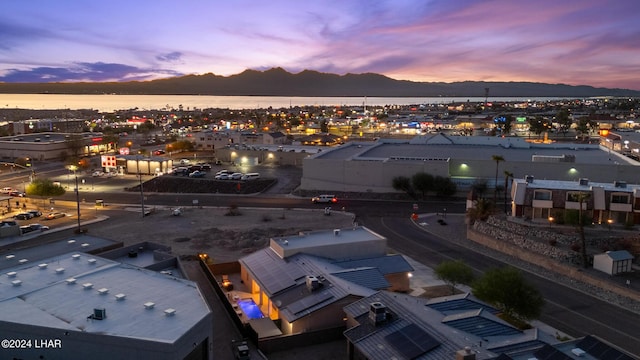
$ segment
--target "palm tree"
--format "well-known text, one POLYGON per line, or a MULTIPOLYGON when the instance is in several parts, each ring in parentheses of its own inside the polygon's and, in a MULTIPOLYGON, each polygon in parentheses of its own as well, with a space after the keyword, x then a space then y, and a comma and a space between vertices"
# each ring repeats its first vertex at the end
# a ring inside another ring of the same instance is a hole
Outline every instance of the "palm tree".
POLYGON ((504 196, 504 201, 505 213, 507 213, 507 196, 508 186, 508 182, 510 178, 512 179, 514 175, 510 172, 506 170, 504 171, 505 179, 505 183, 504 187, 505 191, 504 196))
POLYGON ((497 203, 497 191, 498 185, 497 187, 499 164, 501 161, 505 161, 504 157, 500 155, 492 155, 492 160, 496 162, 495 183, 494 181, 495 186, 494 195, 494 203, 497 203))
POLYGON ((581 256, 584 269, 588 267, 588 257, 586 247, 586 241, 584 229, 583 210, 583 205, 590 197, 590 193, 581 192, 578 194, 579 208, 579 216, 578 218, 579 232, 581 243, 581 256))

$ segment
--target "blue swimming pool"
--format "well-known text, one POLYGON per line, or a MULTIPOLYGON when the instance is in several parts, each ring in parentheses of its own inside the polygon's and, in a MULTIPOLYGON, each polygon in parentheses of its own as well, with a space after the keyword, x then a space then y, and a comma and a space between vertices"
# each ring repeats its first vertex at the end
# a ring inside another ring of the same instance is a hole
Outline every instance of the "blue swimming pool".
POLYGON ((254 301, 255 300, 248 298, 250 299, 242 299, 237 301, 244 314, 246 315, 248 319, 256 319, 265 318, 258 306, 254 301))

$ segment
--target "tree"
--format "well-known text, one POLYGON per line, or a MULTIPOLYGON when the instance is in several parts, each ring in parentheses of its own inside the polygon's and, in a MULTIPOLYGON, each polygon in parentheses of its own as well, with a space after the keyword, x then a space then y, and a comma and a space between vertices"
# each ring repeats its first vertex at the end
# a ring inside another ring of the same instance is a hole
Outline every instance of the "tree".
POLYGON ((44 202, 44 198, 64 195, 67 191, 60 185, 54 184, 52 180, 43 178, 36 178, 25 187, 25 191, 28 196, 37 196, 42 197, 44 202))
POLYGON ((411 184, 411 180, 407 177, 401 176, 397 176, 399 177, 394 177, 392 180, 392 187, 396 190, 403 191, 409 194, 413 194, 413 190, 411 184))
POLYGON ((586 247, 586 239, 584 230, 583 211, 583 204, 589 199, 590 195, 589 193, 581 192, 577 194, 579 205, 579 215, 578 219, 580 240, 581 240, 581 252, 583 267, 586 268, 588 267, 588 259, 586 247))
POLYGON ((73 158, 73 162, 77 162, 83 152, 83 148, 85 147, 85 142, 81 134, 72 134, 65 140, 67 149, 69 149, 70 153, 73 158))
POLYGON ((474 202, 474 206, 467 210, 467 216, 469 220, 469 224, 473 224, 477 221, 485 221, 491 214, 495 213, 495 204, 488 200, 484 198, 480 198, 474 202))
POLYGON ((434 188, 434 178, 432 175, 422 172, 413 175, 411 179, 411 184, 415 190, 422 193, 422 197, 424 200, 426 193, 434 188))
POLYGON ((472 284, 472 293, 479 299, 491 304, 501 311, 509 317, 520 320, 529 320, 534 319, 540 316, 544 303, 544 299, 537 289, 525 281, 520 271, 512 267, 505 267, 497 269, 490 269, 479 279, 472 284))
POLYGON ((434 272, 437 278, 446 282, 451 288, 451 294, 454 294, 456 285, 460 284, 464 284, 468 285, 472 283, 474 279, 473 270, 465 263, 461 260, 456 260, 454 261, 446 261, 439 264, 434 270, 434 272))
POLYGON ((504 157, 500 155, 492 155, 492 160, 496 162, 495 182, 494 183, 495 188, 494 193, 494 203, 497 203, 498 174, 499 167, 499 163, 503 161, 505 161, 504 157))
POLYGON ((534 133, 539 136, 541 134, 545 131, 550 127, 550 123, 546 120, 544 119, 540 116, 536 116, 535 118, 530 118, 528 119, 529 125, 529 131, 534 133))
POLYGON ((597 122, 593 120, 591 120, 586 116, 579 119, 578 120, 576 126, 576 130, 583 138, 588 135, 595 130, 598 126, 597 122))
POLYGON ((573 123, 571 118, 569 116, 569 112, 565 109, 561 109, 556 115, 555 119, 559 126, 557 130, 565 135, 566 135, 570 128, 573 123))
POLYGON ((437 196, 451 196, 455 194, 457 190, 457 186, 450 178, 441 176, 435 176, 433 183, 433 188, 437 196))

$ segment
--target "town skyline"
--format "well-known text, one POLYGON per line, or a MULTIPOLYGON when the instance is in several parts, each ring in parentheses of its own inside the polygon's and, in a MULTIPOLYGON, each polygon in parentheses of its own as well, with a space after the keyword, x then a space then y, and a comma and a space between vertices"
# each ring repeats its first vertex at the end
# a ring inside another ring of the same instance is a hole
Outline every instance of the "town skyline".
POLYGON ((71 2, 54 3, 10 2, 1 16, 3 39, 0 48, 0 82, 70 82, 143 81, 187 75, 215 74, 226 77, 249 69, 261 71, 279 66, 292 74, 307 70, 339 74, 377 73, 394 79, 421 82, 494 81, 536 82, 640 90, 637 59, 640 55, 636 40, 640 27, 635 20, 640 4, 628 0, 608 4, 597 1, 524 3, 504 0, 453 2, 383 1, 372 3, 363 1, 302 3, 283 1, 264 3, 247 0, 226 4, 192 1, 178 5, 167 2, 118 2, 99 1, 79 8, 71 2))

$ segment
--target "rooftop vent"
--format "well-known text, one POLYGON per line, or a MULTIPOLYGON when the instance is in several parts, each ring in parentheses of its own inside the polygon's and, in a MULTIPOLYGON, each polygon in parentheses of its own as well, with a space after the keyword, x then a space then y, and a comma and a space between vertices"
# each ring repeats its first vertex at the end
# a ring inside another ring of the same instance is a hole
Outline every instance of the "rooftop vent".
POLYGON ((374 324, 378 324, 386 320, 386 313, 387 309, 385 305, 379 302, 374 302, 370 304, 369 318, 374 324))
POLYGON ((71 239, 66 242, 69 244, 74 244, 76 241, 77 240, 71 239))
POLYGON ((132 250, 128 252, 128 257, 131 258, 135 258, 139 255, 138 254, 136 251, 132 250))
POLYGON ((94 308, 94 313, 89 317, 96 320, 102 320, 106 318, 106 309, 102 308, 94 308))
POLYGON ((82 285, 85 290, 91 289, 93 286, 93 284, 92 283, 86 283, 82 284, 82 285))
POLYGON ((171 316, 175 315, 176 311, 176 310, 172 308, 167 308, 169 309, 164 310, 165 315, 167 316, 171 316))
POLYGON ((54 271, 58 274, 60 274, 64 273, 65 269, 61 267, 62 268, 58 268, 54 271))
POLYGON ((151 302, 146 302, 144 305, 145 308, 148 309, 153 309, 155 305, 155 303, 151 302))
POLYGON ((105 288, 100 288, 99 290, 98 288, 98 293, 102 295, 104 295, 108 293, 109 291, 109 289, 105 288))
POLYGON ((86 243, 84 243, 80 245, 82 246, 80 247, 87 247, 91 244, 86 243))
POLYGON ((534 179, 534 176, 530 175, 525 175, 525 181, 528 183, 532 183, 534 179))
POLYGON ((28 262, 28 259, 24 258, 22 259, 20 259, 19 262, 20 264, 24 264, 24 263, 28 262))
POLYGON ((580 178, 579 181, 579 185, 584 186, 588 186, 589 184, 589 180, 586 178, 580 178))
POLYGON ((455 359, 458 360, 474 360, 476 359, 476 355, 474 351, 472 351, 470 347, 466 346, 465 348, 456 352, 456 356, 455 359))
POLYGON ((10 254, 12 255, 7 255, 6 258, 7 260, 11 260, 11 259, 15 258, 15 255, 10 254))
POLYGON ((66 280, 67 284, 71 285, 76 283, 77 280, 74 278, 69 278, 67 279, 66 280))
POLYGON ((88 263, 93 264, 95 264, 96 263, 96 259, 92 258, 90 259, 88 259, 88 263))
POLYGON ((15 286, 19 286, 23 283, 22 282, 21 280, 14 280, 13 282, 12 280, 12 285, 15 286))
POLYGON ((340 229, 335 229, 333 230, 334 236, 339 236, 340 234, 340 229))
POLYGON ((307 288, 309 291, 313 291, 317 289, 321 286, 321 284, 318 278, 314 276, 306 276, 306 284, 307 288))
POLYGON ((118 293, 120 294, 116 294, 115 297, 117 301, 121 301, 125 299, 126 297, 126 295, 122 293, 118 293))
POLYGON ((43 263, 42 263, 37 266, 41 269, 46 269, 48 265, 49 264, 43 263))
POLYGON ((614 187, 617 188, 625 188, 627 187, 627 183, 624 181, 614 181, 614 187))
POLYGON ((82 255, 77 254, 73 254, 75 255, 72 255, 72 258, 75 260, 79 260, 81 256, 82 255))
POLYGON ((17 272, 13 271, 9 272, 7 274, 8 277, 15 277, 17 274, 17 272))

